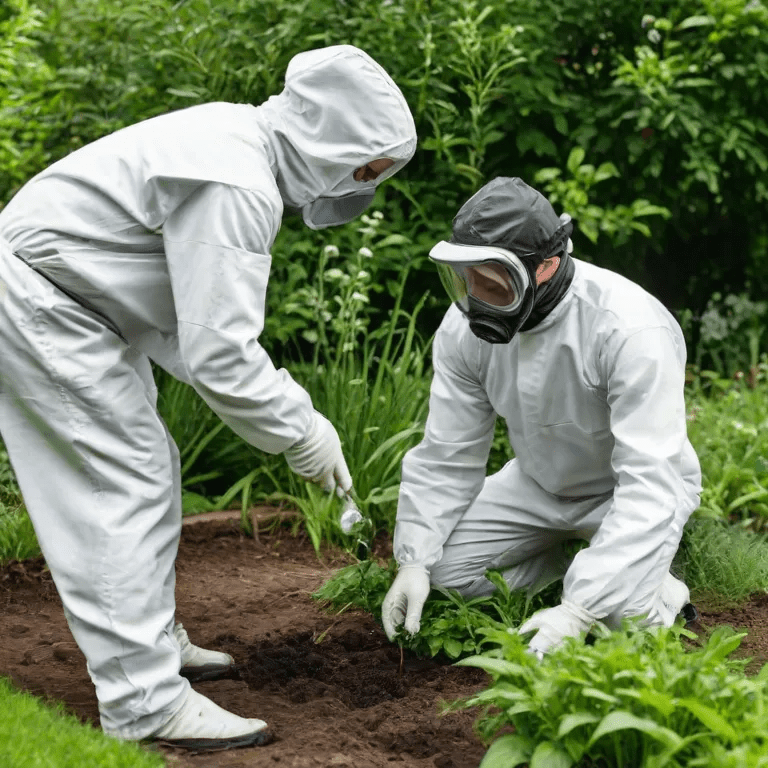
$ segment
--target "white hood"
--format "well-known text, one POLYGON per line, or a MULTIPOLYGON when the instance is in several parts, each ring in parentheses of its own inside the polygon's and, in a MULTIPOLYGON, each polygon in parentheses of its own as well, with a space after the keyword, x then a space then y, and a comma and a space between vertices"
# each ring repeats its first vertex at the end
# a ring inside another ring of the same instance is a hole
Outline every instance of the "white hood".
POLYGON ((300 53, 291 60, 286 71, 284 90, 264 103, 258 110, 272 129, 270 140, 275 156, 278 188, 286 206, 303 209, 306 223, 311 227, 318 222, 307 221, 307 207, 323 198, 338 198, 354 195, 358 202, 347 200, 351 220, 370 204, 376 186, 402 168, 413 156, 416 146, 415 125, 404 96, 389 75, 365 52, 353 46, 341 45, 300 53), (352 177, 354 170, 378 158, 391 158, 395 164, 372 182, 355 182, 352 177))

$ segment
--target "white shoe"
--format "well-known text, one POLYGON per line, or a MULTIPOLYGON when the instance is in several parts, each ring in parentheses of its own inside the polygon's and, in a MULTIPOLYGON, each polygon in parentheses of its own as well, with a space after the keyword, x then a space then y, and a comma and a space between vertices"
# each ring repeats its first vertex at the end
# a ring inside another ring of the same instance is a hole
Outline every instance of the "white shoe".
POLYGON ((259 719, 245 719, 225 710, 206 697, 190 688, 182 707, 157 731, 150 738, 171 746, 191 749, 212 751, 252 745, 263 745, 273 738, 265 722, 259 719))
POLYGON ((230 673, 234 667, 234 659, 228 654, 220 652, 207 650, 197 647, 191 643, 181 623, 176 623, 174 627, 174 636, 179 644, 181 651, 181 665, 180 674, 192 682, 215 679, 222 677, 230 673))

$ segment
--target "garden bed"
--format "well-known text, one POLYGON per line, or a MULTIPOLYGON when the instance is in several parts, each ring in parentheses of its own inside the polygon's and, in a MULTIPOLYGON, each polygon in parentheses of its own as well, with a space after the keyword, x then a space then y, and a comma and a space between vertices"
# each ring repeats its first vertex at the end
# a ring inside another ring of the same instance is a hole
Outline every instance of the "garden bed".
MULTIPOLYGON (((240 666, 232 679, 196 684, 197 689, 234 713, 266 719, 276 734, 270 745, 204 755, 166 749, 170 766, 335 766, 476 767, 485 751, 471 728, 477 712, 467 711, 440 716, 440 702, 463 697, 485 687, 486 673, 404 654, 387 641, 380 627, 369 615, 351 611, 336 615, 325 613, 310 594, 350 558, 332 549, 319 561, 306 537, 292 538, 286 527, 260 534, 259 541, 241 534, 234 519, 222 518, 185 524, 177 564, 177 616, 197 644, 230 652, 240 666)), ((52 700, 60 701, 84 722, 98 723, 96 702, 83 657, 69 634, 56 591, 41 559, 8 565, 0 574, 0 626, 4 627, 0 655, 0 675, 9 676, 18 687, 52 700)), ((714 611, 702 609, 698 632, 724 623, 750 631, 738 653, 754 657, 756 668, 768 660, 768 597, 755 595, 743 608, 714 611)), ((387 557, 387 541, 380 541, 376 556, 387 557)))

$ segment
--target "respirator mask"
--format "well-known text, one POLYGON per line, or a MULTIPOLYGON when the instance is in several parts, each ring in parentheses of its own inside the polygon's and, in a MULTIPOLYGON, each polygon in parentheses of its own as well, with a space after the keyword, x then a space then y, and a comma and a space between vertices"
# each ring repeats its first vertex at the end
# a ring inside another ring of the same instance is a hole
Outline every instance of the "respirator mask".
POLYGON ((430 258, 436 262, 440 277, 451 299, 468 318, 471 331, 482 340, 492 343, 508 343, 520 329, 530 315, 534 305, 536 280, 517 255, 505 249, 495 247, 464 245, 442 241, 434 246, 430 252, 430 258))

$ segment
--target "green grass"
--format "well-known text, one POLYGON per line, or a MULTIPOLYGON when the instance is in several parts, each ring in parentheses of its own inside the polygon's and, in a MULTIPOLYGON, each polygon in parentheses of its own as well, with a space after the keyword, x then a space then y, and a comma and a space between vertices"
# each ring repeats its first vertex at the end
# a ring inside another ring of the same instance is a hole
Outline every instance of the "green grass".
POLYGON ((0 501, 0 565, 12 560, 25 560, 40 554, 40 548, 31 521, 22 505, 7 506, 0 501))
POLYGON ((768 536, 747 529, 726 524, 722 521, 701 519, 691 521, 686 527, 676 563, 695 600, 703 599, 712 604, 735 605, 741 603, 751 594, 768 590, 768 536))
POLYGON ((768 529, 768 381, 762 379, 751 389, 744 380, 724 380, 704 371, 687 393, 688 407, 688 434, 701 463, 703 483, 701 505, 695 516, 745 523, 755 530, 768 529))
POLYGON ((133 743, 119 741, 90 726, 81 724, 73 715, 66 713, 61 705, 48 705, 31 695, 17 690, 4 678, 0 678, 0 762, 3 768, 142 768, 159 768, 167 764, 159 754, 154 754, 133 743))

